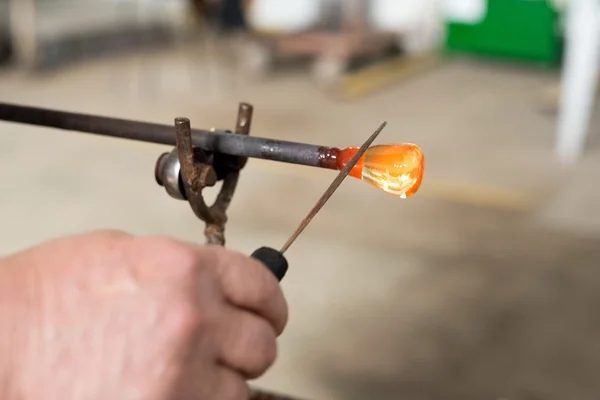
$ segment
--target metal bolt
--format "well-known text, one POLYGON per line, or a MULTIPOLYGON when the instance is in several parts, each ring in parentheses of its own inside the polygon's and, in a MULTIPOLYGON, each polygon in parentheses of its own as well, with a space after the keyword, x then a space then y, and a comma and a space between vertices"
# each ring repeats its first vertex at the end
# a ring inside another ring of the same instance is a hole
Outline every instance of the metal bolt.
POLYGON ((158 159, 156 163, 155 170, 155 177, 156 181, 160 186, 164 186, 163 177, 163 172, 168 156, 169 158, 169 153, 163 153, 158 159))
POLYGON ((215 185, 217 181, 217 174, 212 166, 207 165, 201 168, 200 175, 197 180, 198 184, 202 187, 211 187, 215 185))
POLYGON ((166 189, 167 193, 172 197, 179 200, 186 200, 186 195, 181 181, 180 170, 180 165, 178 157, 177 150, 173 150, 172 152, 163 154, 158 158, 155 169, 155 178, 157 183, 166 189))

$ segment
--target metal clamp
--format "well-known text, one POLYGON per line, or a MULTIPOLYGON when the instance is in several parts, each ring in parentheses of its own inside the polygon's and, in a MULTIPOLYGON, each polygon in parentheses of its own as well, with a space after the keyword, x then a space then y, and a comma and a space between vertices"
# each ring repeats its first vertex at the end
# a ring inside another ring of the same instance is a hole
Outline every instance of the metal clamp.
MULTIPOLYGON (((157 182, 164 187, 169 195, 180 200, 187 200, 196 216, 206 223, 205 234, 208 244, 225 246, 225 225, 227 221, 226 213, 236 188, 240 171, 247 163, 247 157, 235 156, 208 152, 192 146, 192 132, 190 120, 186 118, 175 119, 176 147, 171 153, 166 153, 160 156, 156 165, 155 174, 157 182), (213 186, 219 181, 223 182, 219 193, 213 205, 208 207, 201 192, 204 188, 213 186)), ((238 113, 235 134, 248 135, 250 131, 253 109, 250 104, 240 103, 238 113)))

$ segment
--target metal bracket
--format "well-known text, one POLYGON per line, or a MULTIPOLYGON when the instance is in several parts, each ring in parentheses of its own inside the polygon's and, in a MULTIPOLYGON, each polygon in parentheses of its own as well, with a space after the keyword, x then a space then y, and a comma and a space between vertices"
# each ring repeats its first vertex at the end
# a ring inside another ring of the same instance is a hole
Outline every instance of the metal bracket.
MULTIPOLYGON (((232 200, 238 182, 240 171, 247 163, 247 158, 243 157, 207 152, 199 148, 195 148, 192 143, 192 132, 190 120, 186 118, 177 118, 175 122, 176 146, 177 159, 167 153, 160 157, 157 164, 156 175, 158 183, 166 187, 169 194, 176 198, 187 200, 196 216, 206 223, 205 236, 208 244, 225 246, 225 225, 227 221, 227 210, 232 200), (223 182, 219 193, 213 205, 208 207, 201 192, 204 188, 213 186, 219 181, 223 182), (179 166, 173 165, 173 161, 179 161, 179 166), (172 176, 175 172, 179 176, 172 176)), ((230 134, 248 135, 250 131, 253 109, 252 105, 242 102, 239 106, 235 132, 230 134)))

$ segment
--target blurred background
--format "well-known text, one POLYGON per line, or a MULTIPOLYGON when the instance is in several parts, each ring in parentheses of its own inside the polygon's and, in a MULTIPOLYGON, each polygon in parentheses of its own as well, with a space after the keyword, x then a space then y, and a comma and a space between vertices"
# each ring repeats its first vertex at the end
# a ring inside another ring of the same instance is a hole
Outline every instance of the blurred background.
MULTIPOLYGON (((600 56, 600 2, 594 0, 549 1, 537 0, 0 0, 0 101, 168 124, 177 116, 188 116, 195 128, 233 129, 238 101, 248 101, 256 107, 252 135, 340 147, 359 145, 384 119, 390 123, 378 142, 413 142, 423 147, 427 169, 421 191, 408 201, 398 199, 349 178, 287 255, 292 267, 283 285, 291 307, 291 321, 281 340, 278 364, 256 385, 310 400, 391 399, 501 399, 520 400, 597 399, 600 389, 600 236, 600 157, 598 109, 594 105, 600 56)), ((6 255, 53 237, 101 228, 117 228, 144 235, 167 235, 203 243, 203 227, 185 203, 172 200, 153 180, 155 159, 168 147, 0 122, 0 254, 6 255)), ((231 208, 227 229, 228 247, 248 253, 262 245, 280 247, 334 177, 334 172, 251 159, 244 171, 231 208)))

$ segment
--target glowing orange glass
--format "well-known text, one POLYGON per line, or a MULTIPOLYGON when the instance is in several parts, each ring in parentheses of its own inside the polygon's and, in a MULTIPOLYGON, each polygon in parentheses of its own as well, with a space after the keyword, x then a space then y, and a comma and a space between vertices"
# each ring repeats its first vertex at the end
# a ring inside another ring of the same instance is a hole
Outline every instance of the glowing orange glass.
MULTIPOLYGON (((354 177, 362 180, 381 190, 404 199, 408 198, 415 194, 419 189, 423 178, 425 165, 423 151, 415 144, 393 144, 391 145, 381 145, 370 147, 349 174, 354 177)), ((341 150, 337 155, 337 167, 340 171, 358 151, 359 147, 351 147, 341 150)))

